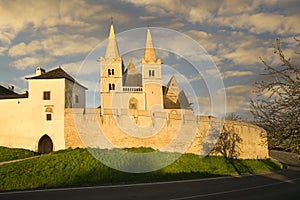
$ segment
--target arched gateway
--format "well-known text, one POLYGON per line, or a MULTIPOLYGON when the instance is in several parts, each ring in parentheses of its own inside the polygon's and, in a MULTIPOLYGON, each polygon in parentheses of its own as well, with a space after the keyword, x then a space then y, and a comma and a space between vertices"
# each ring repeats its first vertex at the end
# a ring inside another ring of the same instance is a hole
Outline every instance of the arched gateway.
POLYGON ((46 154, 52 152, 53 150, 53 143, 51 139, 48 135, 44 135, 44 137, 43 135, 39 141, 38 146, 38 153, 42 154, 46 154))

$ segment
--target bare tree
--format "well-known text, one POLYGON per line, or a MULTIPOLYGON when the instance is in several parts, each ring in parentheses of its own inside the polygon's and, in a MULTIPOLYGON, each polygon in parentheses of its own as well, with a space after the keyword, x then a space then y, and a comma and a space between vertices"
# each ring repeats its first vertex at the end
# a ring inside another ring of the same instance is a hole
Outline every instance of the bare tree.
POLYGON ((238 114, 234 112, 230 112, 232 113, 227 113, 225 117, 226 120, 239 121, 243 121, 242 117, 238 114))
MULTIPOLYGON (((291 60, 286 58, 281 46, 281 42, 278 37, 274 46, 274 53, 280 58, 281 64, 278 66, 270 66, 264 59, 260 57, 260 60, 264 63, 266 74, 264 74, 264 80, 255 83, 258 95, 256 99, 251 101, 252 113, 254 116, 256 124, 262 127, 267 131, 268 135, 269 148, 297 152, 299 151, 300 127, 300 70, 298 64, 291 63, 291 60)), ((299 44, 299 39, 295 41, 299 44)), ((296 53, 297 57, 300 54, 296 53)))
POLYGON ((220 154, 227 159, 233 159, 238 158, 239 154, 239 153, 241 150, 238 144, 242 142, 242 140, 240 136, 234 131, 234 127, 233 126, 229 127, 226 127, 224 126, 222 133, 221 133, 218 141, 215 145, 212 151, 212 153, 216 153, 220 154))

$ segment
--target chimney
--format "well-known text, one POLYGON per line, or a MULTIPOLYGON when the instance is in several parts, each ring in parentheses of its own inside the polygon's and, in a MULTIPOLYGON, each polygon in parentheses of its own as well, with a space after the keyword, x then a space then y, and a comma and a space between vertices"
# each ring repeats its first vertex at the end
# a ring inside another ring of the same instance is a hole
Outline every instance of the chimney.
POLYGON ((45 73, 45 70, 42 68, 38 66, 37 66, 35 70, 36 74, 36 76, 39 76, 45 73))
POLYGON ((14 86, 12 85, 8 85, 8 89, 13 92, 14 92, 14 86))
POLYGON ((23 95, 28 98, 29 94, 27 90, 23 90, 22 92, 22 96, 23 95))

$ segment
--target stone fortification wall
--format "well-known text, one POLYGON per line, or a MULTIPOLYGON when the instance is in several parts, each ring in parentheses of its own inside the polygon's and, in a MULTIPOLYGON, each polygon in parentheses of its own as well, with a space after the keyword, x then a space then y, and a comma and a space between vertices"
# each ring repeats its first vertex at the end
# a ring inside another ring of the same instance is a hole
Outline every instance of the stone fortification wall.
MULTIPOLYGON (((132 111, 124 113, 120 111, 116 114, 113 113, 100 116, 100 109, 87 109, 83 115, 83 110, 75 109, 65 111, 65 127, 66 147, 82 147, 84 142, 85 146, 104 148, 146 147, 150 147, 164 151, 184 152, 204 155, 208 154, 207 149, 211 150, 213 144, 217 141, 216 146, 229 143, 226 151, 233 152, 235 154, 227 154, 230 156, 245 159, 258 159, 268 158, 267 140, 265 136, 266 132, 257 126, 248 123, 233 121, 225 121, 224 125, 222 121, 212 117, 201 116, 197 117, 193 116, 191 111, 173 110, 167 110, 164 112, 156 112, 152 113, 144 111, 132 111), (216 134, 219 129, 223 129, 222 134, 227 134, 227 137, 220 137, 224 141, 220 142, 219 134, 216 134), (229 141, 235 139, 238 141, 229 141), (74 124, 75 119, 76 125, 74 124)), ((221 148, 214 148, 209 154, 216 155, 225 155, 221 148)))
MULTIPOLYGON (((64 132, 65 142, 65 146, 66 150, 68 148, 77 147, 84 148, 85 146, 81 140, 78 134, 74 121, 73 112, 75 112, 75 110, 73 111, 74 110, 70 108, 66 108, 68 109, 65 109, 64 118, 64 132)), ((83 114, 84 109, 76 109, 77 112, 83 114)))

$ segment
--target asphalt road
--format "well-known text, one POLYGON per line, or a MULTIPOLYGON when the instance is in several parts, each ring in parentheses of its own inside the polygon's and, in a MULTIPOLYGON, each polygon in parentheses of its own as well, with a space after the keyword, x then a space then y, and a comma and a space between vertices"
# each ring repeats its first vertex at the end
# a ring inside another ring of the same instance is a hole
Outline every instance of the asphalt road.
POLYGON ((0 193, 0 200, 11 199, 16 200, 20 199, 41 200, 49 199, 53 200, 68 199, 76 200, 109 199, 180 199, 220 199, 224 200, 229 199, 282 199, 286 200, 291 199, 300 199, 300 167, 296 165, 290 165, 286 162, 286 168, 275 172, 265 174, 217 178, 170 182, 142 184, 111 186, 103 186, 83 188, 76 188, 41 190, 17 192, 5 193, 0 193))

